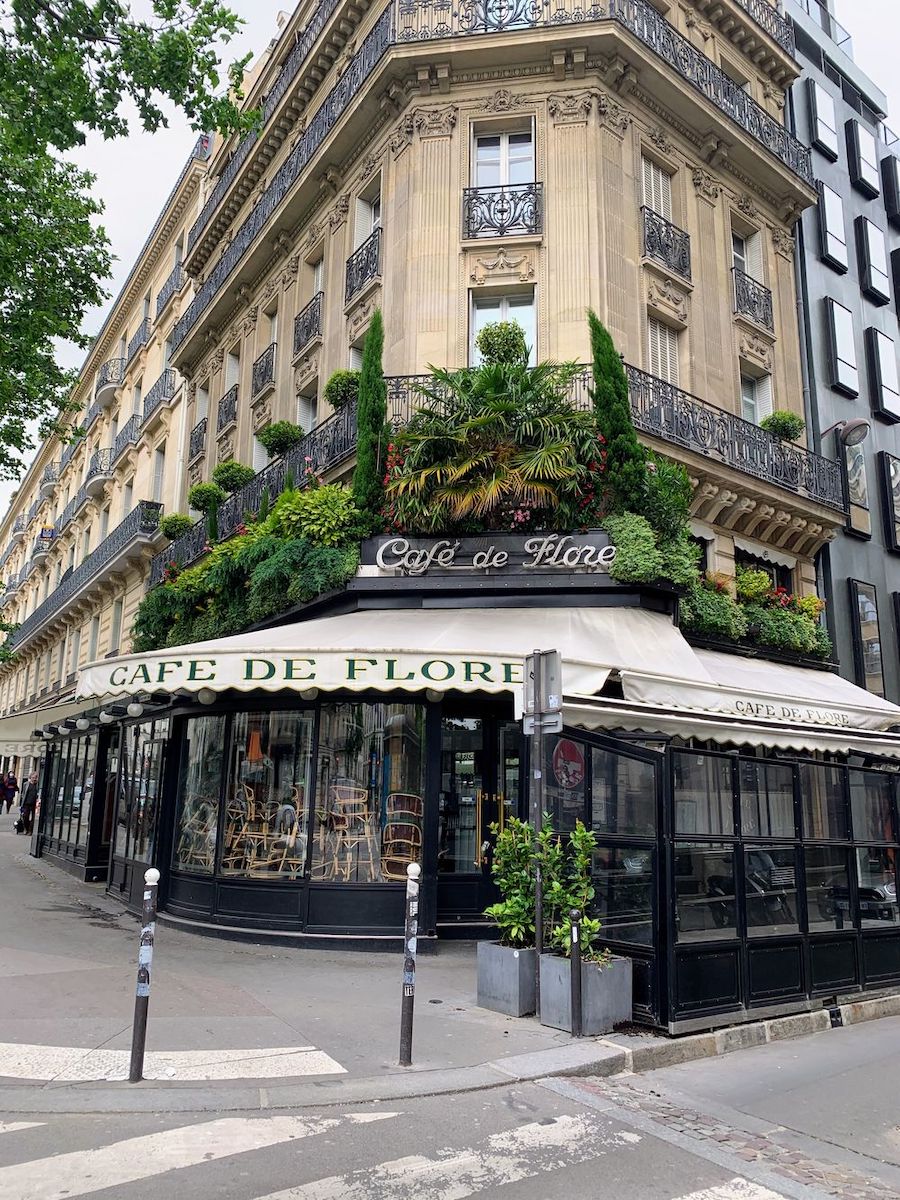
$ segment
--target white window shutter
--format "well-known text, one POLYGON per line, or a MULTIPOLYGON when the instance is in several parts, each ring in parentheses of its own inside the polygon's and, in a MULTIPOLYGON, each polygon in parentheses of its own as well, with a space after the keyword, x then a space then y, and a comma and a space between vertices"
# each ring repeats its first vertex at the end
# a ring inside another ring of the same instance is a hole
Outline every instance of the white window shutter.
POLYGON ((747 273, 750 277, 759 282, 764 282, 764 271, 763 260, 762 237, 758 232, 745 239, 747 259, 747 273))
POLYGON ((643 204, 671 222, 672 216, 672 179, 670 174, 647 157, 642 157, 642 178, 643 204))
POLYGON ((678 333, 658 320, 649 317, 648 324, 649 357, 651 374, 667 382, 677 385, 679 376, 678 333))
POLYGON ((757 379, 755 388, 757 413, 757 423, 773 413, 773 391, 771 375, 765 375, 757 379))

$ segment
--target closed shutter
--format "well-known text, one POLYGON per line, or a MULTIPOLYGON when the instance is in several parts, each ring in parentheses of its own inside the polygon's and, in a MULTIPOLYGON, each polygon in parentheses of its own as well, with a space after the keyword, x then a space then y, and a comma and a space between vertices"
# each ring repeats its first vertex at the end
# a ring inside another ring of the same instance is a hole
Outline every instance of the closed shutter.
POLYGON ((672 176, 650 159, 642 156, 642 176, 643 202, 645 206, 651 209, 670 222, 672 218, 672 176))
POLYGON ((759 282, 764 283, 764 273, 762 243, 762 238, 759 232, 745 238, 746 256, 747 265, 746 272, 750 277, 759 282))
POLYGON ((269 460, 268 453, 255 435, 252 440, 252 464, 254 471, 258 473, 264 469, 267 465, 269 460))
POLYGON ((649 361, 651 374, 665 381, 677 385, 679 380, 678 332, 654 318, 648 318, 649 361))
POLYGON ((771 375, 764 375, 756 380, 755 391, 756 395, 757 423, 773 413, 773 391, 771 375))

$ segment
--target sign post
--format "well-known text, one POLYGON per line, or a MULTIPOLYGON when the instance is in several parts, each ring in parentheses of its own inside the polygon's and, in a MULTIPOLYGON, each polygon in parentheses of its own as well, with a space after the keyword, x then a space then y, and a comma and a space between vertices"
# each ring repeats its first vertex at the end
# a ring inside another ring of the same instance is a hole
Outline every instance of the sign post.
POLYGON ((411 863, 407 867, 406 912, 404 939, 404 955, 403 986, 401 1008, 401 1026, 399 1066, 410 1066, 412 1062, 413 1019, 414 1013, 419 899, 419 880, 421 869, 418 863, 411 863))
POLYGON ((129 1082, 140 1082, 142 1078, 147 1030, 147 1024, 156 915, 158 884, 161 873, 155 868, 149 868, 144 875, 145 886, 143 893, 142 915, 133 1032, 129 1076, 129 1082))

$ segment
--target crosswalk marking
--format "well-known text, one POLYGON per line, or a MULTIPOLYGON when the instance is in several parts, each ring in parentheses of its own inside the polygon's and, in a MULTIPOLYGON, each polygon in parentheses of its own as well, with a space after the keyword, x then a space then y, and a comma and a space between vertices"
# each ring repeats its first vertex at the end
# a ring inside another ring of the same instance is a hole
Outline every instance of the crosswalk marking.
POLYGON ((586 1116, 560 1116, 550 1123, 534 1122, 510 1131, 492 1135, 483 1142, 483 1149, 473 1148, 460 1152, 440 1152, 433 1158, 409 1156, 339 1176, 331 1176, 270 1194, 258 1200, 412 1200, 461 1200, 486 1188, 516 1183, 543 1173, 599 1158, 613 1148, 640 1143, 641 1136, 630 1131, 606 1132, 598 1128, 595 1120, 586 1116))
MULTIPOLYGON (((68 1200, 94 1192, 154 1177, 165 1172, 312 1136, 359 1120, 355 1113, 331 1118, 306 1119, 290 1116, 276 1116, 265 1118, 227 1118, 185 1126, 113 1143, 102 1148, 56 1155, 0 1169, 0 1200, 68 1200)), ((365 1122, 396 1117, 397 1113, 362 1113, 365 1122)))
POLYGON ((745 1179, 736 1177, 726 1183, 713 1188, 696 1191, 678 1198, 676 1200, 784 1200, 782 1195, 745 1179))
POLYGON ((8 1123, 0 1122, 0 1135, 16 1132, 31 1128, 37 1128, 42 1126, 44 1122, 12 1122, 8 1123))

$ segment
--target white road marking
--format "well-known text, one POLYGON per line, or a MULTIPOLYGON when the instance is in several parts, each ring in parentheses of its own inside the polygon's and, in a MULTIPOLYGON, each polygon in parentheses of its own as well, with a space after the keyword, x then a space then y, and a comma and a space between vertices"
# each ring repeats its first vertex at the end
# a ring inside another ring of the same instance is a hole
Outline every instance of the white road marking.
POLYGON ((630 1131, 605 1132, 597 1128, 596 1118, 584 1116, 561 1116, 551 1123, 534 1122, 506 1132, 494 1134, 477 1147, 462 1151, 441 1151, 433 1158, 409 1156, 339 1176, 326 1177, 268 1195, 258 1200, 461 1200, 490 1187, 516 1183, 528 1178, 598 1158, 617 1146, 637 1144, 642 1138, 630 1131))
MULTIPOLYGON (((0 1200, 66 1200, 157 1176, 165 1172, 268 1147, 280 1143, 312 1136, 358 1120, 353 1114, 333 1118, 309 1119, 287 1116, 260 1118, 228 1118, 185 1126, 113 1143, 101 1148, 56 1155, 0 1169, 0 1200)), ((365 1114, 367 1119, 385 1120, 400 1115, 396 1113, 365 1114)))
POLYGON ((21 1131, 26 1129, 42 1127, 45 1123, 43 1122, 14 1122, 8 1123, 0 1122, 0 1135, 21 1131))
MULTIPOLYGON (((343 1074, 347 1071, 327 1054, 311 1046, 287 1047, 198 1051, 148 1051, 145 1056, 144 1077, 148 1079, 173 1079, 199 1081, 343 1074)), ((124 1080, 128 1077, 130 1051, 6 1043, 0 1043, 0 1077, 61 1082, 82 1082, 124 1080)))
POLYGON ((681 1196, 676 1200, 784 1200, 783 1195, 740 1177, 736 1177, 730 1181, 714 1188, 706 1189, 681 1196))

